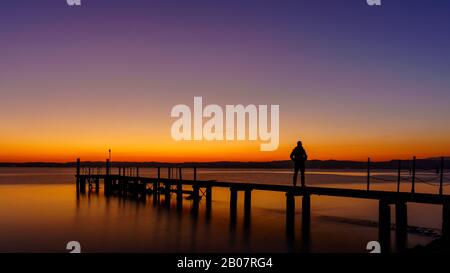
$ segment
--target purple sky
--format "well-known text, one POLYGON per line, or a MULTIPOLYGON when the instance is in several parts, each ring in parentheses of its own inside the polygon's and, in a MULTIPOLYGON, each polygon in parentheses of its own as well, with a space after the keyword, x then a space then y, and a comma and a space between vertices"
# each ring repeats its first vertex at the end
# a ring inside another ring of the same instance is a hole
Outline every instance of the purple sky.
MULTIPOLYGON (((193 96, 203 96, 205 103, 228 104, 279 104, 281 111, 281 150, 271 155, 275 160, 281 157, 300 136, 308 144, 316 158, 361 158, 369 154, 386 158, 416 153, 423 156, 450 153, 450 129, 447 124, 450 113, 450 2, 445 0, 427 1, 383 1, 382 7, 369 7, 364 0, 321 1, 140 1, 82 0, 82 7, 68 7, 64 0, 10 0, 2 2, 0 12, 0 90, 1 94, 0 113, 4 130, 0 139, 0 161, 37 159, 42 150, 50 151, 43 159, 65 160, 84 147, 86 154, 94 156, 109 145, 122 152, 125 159, 139 155, 154 160, 166 145, 179 145, 178 149, 189 155, 183 143, 172 143, 170 139, 170 108, 177 103, 192 104, 193 96), (163 145, 156 150, 148 143, 163 145), (67 153, 55 152, 67 148, 67 153)), ((249 158, 259 158, 255 152, 249 158)))

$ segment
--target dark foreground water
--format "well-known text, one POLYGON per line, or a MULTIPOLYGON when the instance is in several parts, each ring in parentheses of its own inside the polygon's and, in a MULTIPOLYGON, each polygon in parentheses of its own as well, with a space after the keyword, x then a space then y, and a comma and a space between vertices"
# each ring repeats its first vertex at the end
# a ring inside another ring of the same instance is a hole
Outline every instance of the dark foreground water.
MULTIPOLYGON (((301 225, 301 205, 298 197, 295 238, 287 238, 285 230, 285 198, 283 193, 253 191, 251 227, 246 230, 243 225, 243 195, 239 195, 238 220, 236 227, 231 226, 229 220, 229 190, 213 188, 212 215, 208 218, 203 201, 197 216, 191 213, 191 200, 184 200, 182 212, 177 211, 174 202, 170 209, 162 204, 155 206, 150 195, 144 203, 127 198, 111 197, 107 198, 102 194, 89 193, 76 197, 74 169, 48 168, 0 168, 0 252, 66 252, 66 244, 70 241, 80 241, 83 252, 278 252, 300 251, 321 252, 364 252, 368 241, 377 240, 378 202, 368 200, 312 196, 312 211, 311 232, 309 238, 302 238, 301 225)), ((429 243, 441 233, 441 206, 415 204, 408 204, 408 247, 429 243)), ((291 170, 206 170, 199 170, 198 179, 283 184, 290 184, 291 170)), ((310 171, 307 176, 308 184, 317 186, 366 189, 365 171, 310 171)), ((373 182, 371 188, 381 190, 396 190, 396 183, 383 181, 394 179, 395 173, 379 172, 374 174, 378 179, 373 182)), ((437 186, 418 182, 416 192, 438 192, 437 186)), ((433 181, 436 175, 430 172, 417 174, 422 181, 433 181)), ((141 169, 141 176, 155 176, 155 169, 141 169)), ((410 191, 410 186, 405 179, 401 186, 401 191, 410 191)), ((182 177, 189 178, 193 175, 186 169, 182 177)), ((392 231, 392 246, 395 250, 395 235, 392 231)))

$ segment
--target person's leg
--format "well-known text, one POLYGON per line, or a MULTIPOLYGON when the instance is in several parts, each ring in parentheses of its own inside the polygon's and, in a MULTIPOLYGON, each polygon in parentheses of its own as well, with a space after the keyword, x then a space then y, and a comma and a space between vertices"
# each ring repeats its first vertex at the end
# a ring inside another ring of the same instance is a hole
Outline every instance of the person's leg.
POLYGON ((293 185, 296 186, 298 173, 299 171, 299 169, 297 165, 295 165, 294 170, 293 181, 293 185))
POLYGON ((301 178, 301 186, 305 186, 305 166, 304 164, 300 166, 301 178))

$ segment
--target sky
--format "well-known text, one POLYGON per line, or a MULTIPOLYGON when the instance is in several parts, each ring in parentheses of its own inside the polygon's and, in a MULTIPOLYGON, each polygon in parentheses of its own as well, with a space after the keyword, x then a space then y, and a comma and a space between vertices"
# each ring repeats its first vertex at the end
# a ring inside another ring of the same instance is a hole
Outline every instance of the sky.
POLYGON ((364 0, 265 1, 149 0, 83 0, 80 7, 69 7, 64 0, 4 0, 0 8, 0 162, 54 161, 65 162, 80 157, 84 160, 104 160, 111 148, 114 161, 213 161, 230 160, 251 161, 286 160, 297 140, 302 140, 311 159, 379 160, 450 155, 450 20, 450 0, 382 0, 382 6, 368 6, 364 0), (178 104, 193 105, 193 96, 202 96, 204 104, 280 105, 280 146, 274 152, 260 152, 260 141, 174 141, 169 131, 175 119, 170 117, 171 108, 178 104))

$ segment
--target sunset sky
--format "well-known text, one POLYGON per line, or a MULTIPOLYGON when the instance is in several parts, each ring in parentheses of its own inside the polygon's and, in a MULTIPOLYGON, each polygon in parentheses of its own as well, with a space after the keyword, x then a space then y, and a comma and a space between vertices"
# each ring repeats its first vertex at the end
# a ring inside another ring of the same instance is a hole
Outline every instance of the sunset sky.
POLYGON ((103 160, 112 148, 113 160, 146 161, 202 161, 235 160, 250 161, 285 160, 298 139, 303 140, 310 159, 337 159, 364 160, 369 156, 375 160, 450 155, 450 0, 394 1, 383 0, 381 8, 368 6, 365 0, 255 1, 82 0, 82 7, 69 7, 64 0, 9 0, 1 2, 0 13, 0 162, 48 161, 65 162, 80 157, 84 160, 103 160), (280 147, 274 152, 259 152, 260 141, 225 142, 187 141, 175 142, 170 135, 172 107, 177 104, 193 105, 193 96, 202 96, 205 104, 257 104, 280 104, 280 147))

